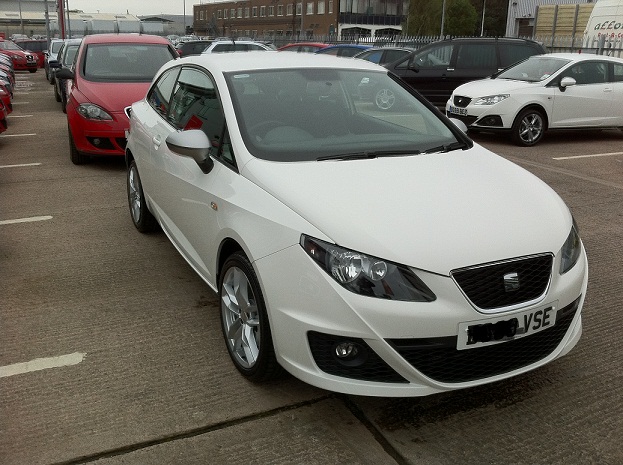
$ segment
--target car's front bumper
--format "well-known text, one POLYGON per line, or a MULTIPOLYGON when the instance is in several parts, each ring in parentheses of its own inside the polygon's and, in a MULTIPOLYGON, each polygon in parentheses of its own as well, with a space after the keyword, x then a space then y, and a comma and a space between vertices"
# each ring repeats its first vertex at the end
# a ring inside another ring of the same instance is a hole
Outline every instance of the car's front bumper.
POLYGON ((453 104, 454 96, 446 103, 445 109, 446 115, 451 118, 455 118, 461 120, 468 128, 475 129, 485 129, 495 131, 503 131, 511 129, 517 113, 518 104, 511 98, 505 100, 493 105, 475 105, 471 103, 463 108, 453 104))
MULTIPOLYGON (((435 301, 426 303, 392 301, 358 295, 344 289, 322 270, 296 245, 288 249, 254 262, 259 274, 270 319, 277 357, 281 365, 297 377, 310 384, 333 391, 359 395, 390 396, 419 396, 493 382, 523 373, 543 365, 565 354, 578 342, 582 331, 581 310, 586 292, 588 271, 585 253, 581 254, 577 264, 563 276, 554 271, 546 295, 534 304, 500 313, 480 311, 470 304, 452 278, 418 271, 418 275, 438 297, 435 301), (528 336, 468 349, 458 349, 459 328, 471 322, 484 323, 523 315, 529 310, 551 308, 558 319, 552 327, 528 336), (350 341, 358 345, 367 353, 359 361, 343 363, 335 354, 336 344, 350 341)), ((554 270, 559 269, 555 260, 554 270)))

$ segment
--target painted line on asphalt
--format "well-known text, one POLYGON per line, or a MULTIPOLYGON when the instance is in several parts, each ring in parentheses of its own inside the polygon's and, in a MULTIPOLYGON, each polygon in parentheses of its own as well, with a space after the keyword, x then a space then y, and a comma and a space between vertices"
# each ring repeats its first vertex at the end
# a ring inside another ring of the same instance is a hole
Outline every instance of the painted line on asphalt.
POLYGON ((35 136, 38 134, 34 133, 30 133, 26 134, 4 134, 0 135, 0 138, 17 137, 35 136))
POLYGON ((606 153, 587 155, 583 155, 564 157, 553 157, 554 160, 564 160, 577 159, 586 158, 601 157, 612 156, 623 155, 623 152, 615 152, 611 153, 606 153))
POLYGON ((38 216, 36 217, 32 217, 24 218, 9 220, 0 220, 0 225, 4 225, 22 223, 31 222, 35 222, 48 220, 54 218, 51 216, 38 216))
POLYGON ((23 374, 31 372, 60 367, 76 365, 80 363, 84 360, 86 353, 75 352, 75 353, 53 357, 39 358, 26 362, 18 363, 4 366, 0 366, 0 378, 23 374))
POLYGON ((23 164, 5 165, 0 165, 0 169, 5 168, 9 168, 24 167, 39 166, 43 164, 41 163, 27 163, 23 164))
POLYGON ((18 118, 28 118, 34 116, 31 114, 27 115, 9 115, 8 117, 9 119, 18 118))

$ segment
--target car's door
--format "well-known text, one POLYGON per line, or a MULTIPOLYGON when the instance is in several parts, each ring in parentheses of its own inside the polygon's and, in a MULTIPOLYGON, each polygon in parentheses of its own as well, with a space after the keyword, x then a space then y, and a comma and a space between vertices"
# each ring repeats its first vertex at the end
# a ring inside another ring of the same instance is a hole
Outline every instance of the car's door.
POLYGON ((230 192, 232 183, 231 177, 238 177, 225 126, 225 120, 213 80, 201 69, 186 65, 181 69, 173 88, 166 115, 152 129, 154 135, 151 146, 152 172, 152 193, 157 202, 164 228, 186 258, 208 282, 215 283, 216 243, 219 229, 217 215, 223 192, 230 192), (210 173, 204 173, 200 167, 192 158, 175 153, 167 147, 166 139, 172 132, 199 129, 206 133, 212 144, 212 158, 217 161, 210 173))
MULTIPOLYGON (((612 124, 612 120, 616 118, 612 112, 612 103, 615 98, 614 91, 614 83, 609 82, 608 75, 609 67, 607 62, 600 60, 591 60, 578 63, 566 69, 560 74, 560 78, 571 77, 577 81, 575 85, 566 87, 563 91, 558 90, 554 98, 551 120, 548 126, 552 128, 567 127, 578 127, 607 126, 612 124)), ((554 84, 560 81, 556 80, 554 84)))
POLYGON ((451 67, 451 61, 454 50, 454 44, 445 43, 436 45, 416 52, 408 57, 391 65, 389 69, 409 85, 417 90, 433 104, 439 106, 444 105, 455 86, 450 75, 454 71, 451 67))

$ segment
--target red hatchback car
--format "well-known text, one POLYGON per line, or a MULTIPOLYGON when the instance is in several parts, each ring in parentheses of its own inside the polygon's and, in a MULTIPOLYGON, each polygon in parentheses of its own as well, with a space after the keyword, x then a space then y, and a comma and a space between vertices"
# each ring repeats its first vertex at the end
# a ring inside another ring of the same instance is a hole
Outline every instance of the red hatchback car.
POLYGON ((77 52, 73 69, 63 68, 56 73, 56 79, 68 79, 72 81, 68 91, 66 108, 69 136, 71 161, 75 164, 81 164, 89 161, 92 156, 123 156, 125 152, 126 132, 129 128, 128 110, 132 103, 144 97, 158 69, 166 62, 179 57, 172 45, 166 38, 150 35, 124 34, 97 34, 85 36, 77 52))
POLYGON ((36 54, 24 50, 13 42, 9 40, 4 40, 0 38, 0 53, 8 56, 12 59, 14 70, 27 70, 33 73, 37 71, 38 63, 36 54))

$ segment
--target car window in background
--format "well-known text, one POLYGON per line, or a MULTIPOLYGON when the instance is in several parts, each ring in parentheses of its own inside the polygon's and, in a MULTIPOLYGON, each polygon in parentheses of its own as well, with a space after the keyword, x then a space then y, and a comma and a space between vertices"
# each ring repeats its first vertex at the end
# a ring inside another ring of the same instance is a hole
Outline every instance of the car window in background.
POLYGON ((385 56, 383 60, 384 63, 390 63, 396 61, 405 56, 410 54, 410 52, 405 50, 388 50, 385 52, 385 56))
POLYGON ((505 68, 513 64, 532 56, 541 52, 540 50, 536 50, 535 47, 525 44, 500 44, 499 52, 500 64, 501 68, 505 68))
POLYGON ((164 73, 149 93, 147 97, 148 102, 154 109, 157 112, 164 118, 168 119, 169 107, 173 88, 179 72, 179 68, 174 68, 164 73))
POLYGON ((434 67, 447 67, 450 63, 454 46, 453 44, 442 44, 444 45, 435 46, 416 54, 413 59, 413 62, 417 65, 421 67, 433 68, 434 67))
POLYGON ((613 81, 616 82, 623 82, 623 65, 615 64, 614 63, 613 76, 613 81))
POLYGON ((110 82, 146 82, 151 81, 160 67, 169 60, 175 58, 169 48, 163 45, 122 43, 112 44, 92 44, 87 47, 83 72, 86 79, 95 81, 110 82))
POLYGON ((492 43, 490 44, 458 44, 457 57, 455 67, 457 69, 497 69, 496 43, 492 43))
POLYGON ((363 52, 366 54, 358 57, 374 63, 379 64, 383 55, 383 51, 381 50, 377 50, 369 52, 363 52))

